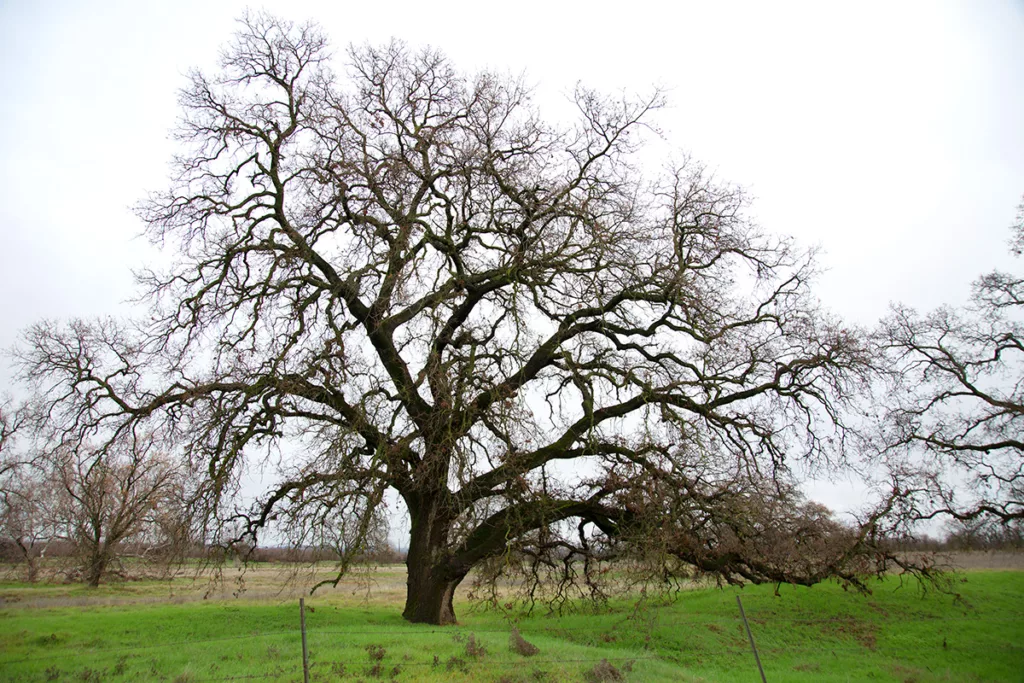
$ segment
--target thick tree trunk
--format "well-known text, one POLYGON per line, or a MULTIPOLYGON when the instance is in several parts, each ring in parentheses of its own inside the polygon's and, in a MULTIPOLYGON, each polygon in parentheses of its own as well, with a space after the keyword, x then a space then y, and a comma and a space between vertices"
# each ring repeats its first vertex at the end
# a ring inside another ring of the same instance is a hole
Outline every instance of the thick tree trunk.
POLYGON ((407 598, 403 617, 412 622, 439 625, 455 624, 456 620, 452 602, 455 590, 466 574, 453 571, 445 553, 450 521, 433 499, 420 506, 410 506, 411 527, 409 551, 407 557, 407 598))
POLYGON ((434 568, 420 566, 410 563, 406 606, 403 614, 404 618, 412 622, 439 625, 456 624, 453 602, 454 592, 462 577, 454 578, 446 578, 443 571, 439 571, 434 568))
POLYGON ((85 569, 85 579, 88 586, 95 588, 99 586, 102 577, 106 569, 109 559, 105 552, 99 551, 94 551, 90 556, 85 569))

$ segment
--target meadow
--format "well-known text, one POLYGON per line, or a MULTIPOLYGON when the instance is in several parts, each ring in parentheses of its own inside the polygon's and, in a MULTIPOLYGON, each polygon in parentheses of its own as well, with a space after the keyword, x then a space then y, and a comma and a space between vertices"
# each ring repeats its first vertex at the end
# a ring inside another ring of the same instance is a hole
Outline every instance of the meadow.
MULTIPOLYGON (((762 586, 737 589, 695 584, 671 601, 623 599, 596 611, 581 605, 577 611, 550 615, 540 606, 528 615, 480 609, 462 599, 455 605, 460 623, 454 627, 411 626, 400 617, 404 588, 404 567, 387 565, 346 579, 336 587, 305 598, 311 681, 359 680, 432 681, 752 681, 760 679, 735 599, 740 594, 768 681, 890 681, 924 683, 931 681, 1024 681, 1024 571, 970 570, 957 574, 952 594, 921 590, 915 581, 893 576, 871 584, 872 593, 864 597, 831 583, 809 588, 762 586)), ((290 576, 278 566, 232 572, 213 591, 208 583, 183 578, 104 585, 94 590, 63 584, 0 583, 0 681, 169 681, 175 683, 236 680, 303 681, 298 601, 311 576, 290 576)))

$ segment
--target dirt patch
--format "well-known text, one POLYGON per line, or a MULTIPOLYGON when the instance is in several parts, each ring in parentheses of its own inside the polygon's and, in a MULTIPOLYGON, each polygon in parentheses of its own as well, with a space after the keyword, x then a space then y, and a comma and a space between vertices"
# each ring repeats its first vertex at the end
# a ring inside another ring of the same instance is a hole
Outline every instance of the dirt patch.
POLYGON ((855 640, 862 646, 871 650, 875 650, 877 646, 876 628, 871 624, 852 619, 837 619, 826 622, 824 632, 829 635, 840 638, 851 638, 855 640))
POLYGON ((924 673, 917 669, 897 664, 891 667, 891 671, 895 678, 903 683, 918 683, 924 673))

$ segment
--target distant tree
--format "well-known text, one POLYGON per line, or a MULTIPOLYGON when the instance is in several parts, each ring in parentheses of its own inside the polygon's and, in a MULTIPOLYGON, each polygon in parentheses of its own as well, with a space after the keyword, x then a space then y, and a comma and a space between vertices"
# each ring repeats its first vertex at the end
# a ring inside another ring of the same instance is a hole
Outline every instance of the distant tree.
POLYGON ((53 500, 52 490, 42 479, 32 466, 24 465, 14 471, 10 471, 0 489, 0 541, 8 551, 6 556, 25 565, 25 578, 30 582, 36 582, 41 576, 41 563, 50 545, 58 539, 50 513, 53 500))
POLYGON ((5 548, 5 556, 25 564, 27 581, 34 582, 39 578, 39 561, 46 547, 53 538, 53 531, 44 513, 44 502, 49 490, 42 483, 33 462, 15 448, 15 438, 25 429, 26 415, 25 410, 17 408, 8 400, 0 403, 0 542, 5 548))
POLYGON ((808 289, 814 262, 786 239, 764 235, 745 217, 746 197, 687 159, 651 179, 641 172, 637 155, 659 96, 639 101, 576 91, 577 122, 561 128, 544 122, 522 82, 488 73, 463 76, 436 50, 413 51, 400 44, 351 49, 345 82, 328 69, 328 44, 317 28, 250 14, 212 77, 195 71, 182 94, 181 152, 171 189, 151 197, 139 210, 153 242, 175 244, 179 260, 165 272, 143 272, 141 298, 153 307, 144 323, 39 324, 26 338, 21 357, 62 443, 112 443, 142 429, 180 447, 202 481, 197 502, 221 517, 226 540, 251 541, 271 528, 292 530, 308 545, 344 543, 345 553, 359 553, 387 518, 385 492, 395 490, 411 516, 405 618, 415 622, 452 623, 452 594, 471 568, 496 557, 530 554, 549 566, 571 557, 562 577, 586 590, 602 579, 595 565, 611 557, 631 557, 660 577, 698 570, 731 580, 813 583, 836 575, 858 584, 874 531, 890 500, 853 530, 826 523, 795 495, 790 462, 840 463, 846 454, 844 411, 872 370, 872 350, 860 333, 820 314, 808 289), (242 467, 263 455, 280 459, 280 480, 250 509, 236 508, 242 467))
POLYGON ((103 448, 61 449, 46 458, 46 485, 53 487, 52 503, 47 513, 56 530, 56 536, 70 542, 76 550, 75 572, 87 585, 95 587, 110 573, 123 574, 123 561, 128 557, 145 561, 177 541, 175 498, 180 499, 179 474, 173 464, 154 450, 151 439, 142 439, 103 448))
POLYGON ((16 408, 9 399, 0 400, 0 486, 7 475, 17 469, 22 462, 18 453, 13 449, 17 433, 24 430, 26 419, 25 408, 16 408))
POLYGON ((0 461, 0 540, 19 561, 25 562, 28 581, 40 578, 40 560, 52 546, 60 556, 49 567, 55 572, 65 572, 95 587, 110 572, 122 573, 122 561, 130 555, 138 564, 166 563, 193 540, 191 514, 187 507, 181 468, 157 449, 152 438, 129 433, 94 448, 83 442, 72 447, 59 439, 40 437, 40 429, 49 427, 46 420, 30 419, 31 412, 25 408, 15 411, 7 404, 0 413, 0 435, 4 436, 0 461), (14 436, 25 437, 16 449, 14 436))
MULTIPOLYGON (((903 477, 910 519, 952 518, 961 522, 960 529, 987 528, 984 518, 993 518, 1007 524, 1024 520, 1024 278, 997 270, 979 278, 974 284, 970 302, 961 309, 945 306, 924 316, 907 307, 897 306, 884 322, 879 338, 892 360, 885 442, 903 477)), ((1019 256, 1024 245, 1024 203, 1012 228, 1011 251, 1019 256)))

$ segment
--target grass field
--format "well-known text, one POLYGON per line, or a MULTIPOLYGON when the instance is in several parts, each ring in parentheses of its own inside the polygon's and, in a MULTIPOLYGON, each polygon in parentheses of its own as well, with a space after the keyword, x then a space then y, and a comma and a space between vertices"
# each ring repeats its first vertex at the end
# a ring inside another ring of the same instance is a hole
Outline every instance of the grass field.
MULTIPOLYGON (((873 594, 864 598, 831 584, 805 589, 783 586, 778 597, 770 586, 735 589, 695 588, 668 604, 620 602, 601 612, 519 617, 518 629, 539 651, 530 657, 510 650, 510 622, 504 615, 457 603, 460 625, 446 628, 407 625, 400 617, 404 571, 392 566, 374 572, 370 583, 349 581, 307 600, 307 624, 312 680, 481 681, 755 681, 759 677, 734 597, 741 595, 769 681, 1024 681, 1024 571, 972 571, 961 574, 955 589, 961 597, 919 591, 915 585, 892 578, 873 585, 873 594)), ((302 681, 298 602, 301 585, 283 585, 275 571, 248 572, 248 591, 233 599, 230 581, 224 593, 202 600, 202 587, 183 582, 136 582, 87 590, 76 586, 0 584, 0 681, 169 681, 179 683, 232 680, 302 681)))

